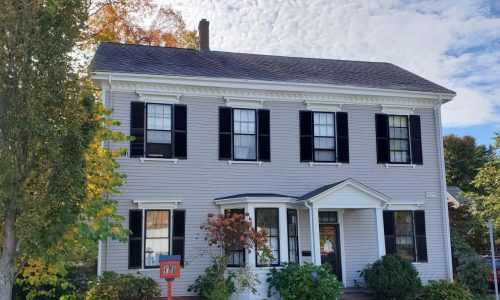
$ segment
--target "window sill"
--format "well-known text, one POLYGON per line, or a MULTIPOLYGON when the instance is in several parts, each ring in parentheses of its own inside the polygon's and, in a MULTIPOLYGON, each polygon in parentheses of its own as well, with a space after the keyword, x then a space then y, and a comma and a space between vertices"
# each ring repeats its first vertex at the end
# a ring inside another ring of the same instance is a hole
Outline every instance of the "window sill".
POLYGON ((321 166, 337 166, 339 168, 341 167, 342 163, 334 162, 328 163, 330 162, 308 162, 309 166, 312 167, 316 165, 321 166))
POLYGON ((148 161, 152 161, 169 162, 175 164, 179 163, 177 158, 169 159, 171 158, 153 158, 141 157, 140 160, 141 163, 144 163, 148 161))
POLYGON ((415 169, 417 165, 413 164, 396 164, 386 163, 385 166, 385 168, 394 167, 403 167, 415 169))
POLYGON ((250 164, 257 165, 261 166, 263 162, 264 161, 244 161, 232 160, 228 160, 228 165, 237 164, 250 164))

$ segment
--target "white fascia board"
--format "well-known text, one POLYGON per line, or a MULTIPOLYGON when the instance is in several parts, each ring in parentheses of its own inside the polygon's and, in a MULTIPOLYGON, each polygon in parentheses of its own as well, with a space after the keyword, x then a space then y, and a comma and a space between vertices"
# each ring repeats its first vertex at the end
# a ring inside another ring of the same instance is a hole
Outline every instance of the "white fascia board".
POLYGON ((399 97, 430 99, 438 101, 439 98, 444 103, 451 100, 457 94, 411 91, 361 87, 345 85, 346 86, 327 84, 303 83, 279 82, 225 78, 197 77, 139 74, 108 72, 95 72, 91 74, 93 80, 100 81, 104 84, 110 83, 113 81, 125 81, 141 83, 151 83, 181 85, 226 88, 234 88, 256 90, 305 92, 334 94, 357 95, 363 96, 367 95, 372 96, 399 97))

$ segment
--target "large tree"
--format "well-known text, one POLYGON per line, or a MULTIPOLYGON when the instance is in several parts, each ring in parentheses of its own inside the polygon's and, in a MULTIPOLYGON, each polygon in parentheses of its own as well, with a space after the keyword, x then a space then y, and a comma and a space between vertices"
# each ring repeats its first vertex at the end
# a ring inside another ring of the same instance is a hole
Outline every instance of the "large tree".
POLYGON ((470 136, 459 137, 453 134, 444 136, 443 142, 444 144, 444 156, 446 168, 446 179, 447 185, 457 186, 465 192, 471 191, 475 191, 478 189, 472 183, 478 171, 485 163, 487 159, 487 148, 483 145, 478 146, 474 137, 470 136))
POLYGON ((0 299, 10 300, 13 282, 24 261, 19 258, 23 253, 43 257, 48 251, 76 221, 86 196, 85 191, 86 180, 84 174, 85 161, 84 154, 91 139, 94 126, 91 117, 95 98, 80 89, 77 74, 73 72, 71 55, 86 19, 86 11, 83 1, 71 0, 1 0, 0 27, 0 114, 0 203, 0 299))

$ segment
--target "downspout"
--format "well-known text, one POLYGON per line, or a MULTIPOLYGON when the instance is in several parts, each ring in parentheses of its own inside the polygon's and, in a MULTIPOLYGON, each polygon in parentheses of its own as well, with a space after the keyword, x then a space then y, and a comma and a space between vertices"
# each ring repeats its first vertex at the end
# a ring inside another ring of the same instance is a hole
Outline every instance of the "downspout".
POLYGON ((311 247, 311 255, 312 263, 315 264, 316 249, 315 245, 314 228, 314 216, 313 209, 311 205, 309 205, 308 200, 305 200, 304 203, 307 208, 308 206, 309 211, 310 225, 311 247))
MULTIPOLYGON (((97 268, 97 276, 102 276, 102 241, 100 238, 98 241, 98 249, 97 268)), ((101 88, 102 100, 103 105, 106 106, 106 100, 105 89, 103 88, 101 88)), ((104 142, 101 142, 101 146, 104 147, 104 142)))
POLYGON ((441 110, 441 97, 442 96, 438 95, 438 104, 435 105, 434 109, 436 128, 436 136, 438 148, 439 166, 439 171, 441 194, 441 198, 443 210, 443 221, 444 229, 447 266, 448 279, 453 282, 453 272, 451 250, 450 232, 449 223, 449 218, 448 207, 445 195, 446 193, 445 187, 446 185, 445 169, 444 158, 444 152, 442 131, 441 110))

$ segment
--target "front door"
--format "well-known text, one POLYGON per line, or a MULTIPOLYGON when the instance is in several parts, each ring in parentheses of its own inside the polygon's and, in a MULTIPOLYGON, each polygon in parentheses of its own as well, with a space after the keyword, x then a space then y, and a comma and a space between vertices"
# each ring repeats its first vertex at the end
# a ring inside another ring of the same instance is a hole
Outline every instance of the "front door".
POLYGON ((331 266, 331 272, 335 274, 339 280, 342 280, 341 263, 340 241, 339 234, 339 226, 337 220, 337 212, 328 212, 319 212, 319 223, 321 264, 327 264, 331 266))

